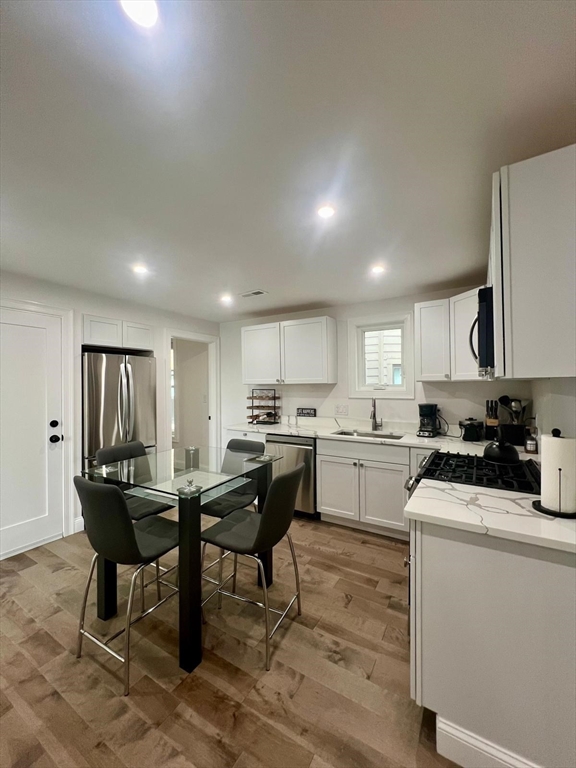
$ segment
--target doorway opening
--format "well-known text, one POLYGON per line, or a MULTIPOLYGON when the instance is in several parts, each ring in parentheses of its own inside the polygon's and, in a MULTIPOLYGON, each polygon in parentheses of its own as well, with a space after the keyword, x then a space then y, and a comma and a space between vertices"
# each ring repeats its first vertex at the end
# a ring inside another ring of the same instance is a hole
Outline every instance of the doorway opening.
POLYGON ((166 342, 167 376, 166 405, 167 447, 184 448, 195 446, 219 446, 219 415, 218 338, 199 334, 171 331, 167 335, 166 342))

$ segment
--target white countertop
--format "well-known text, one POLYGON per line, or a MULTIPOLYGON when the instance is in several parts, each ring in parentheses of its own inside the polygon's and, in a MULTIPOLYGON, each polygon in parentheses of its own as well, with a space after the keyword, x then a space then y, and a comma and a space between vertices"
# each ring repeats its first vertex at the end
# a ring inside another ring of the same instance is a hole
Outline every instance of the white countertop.
MULTIPOLYGON (((482 455, 486 442, 466 442, 456 437, 423 438, 416 436, 415 432, 404 432, 392 425, 384 426, 383 432, 390 434, 402 434, 401 439, 388 439, 334 434, 339 428, 334 422, 330 424, 328 419, 313 425, 305 424, 297 427, 284 424, 252 424, 244 423, 228 426, 227 429, 234 431, 249 431, 264 434, 277 434, 308 437, 312 437, 349 442, 361 442, 375 444, 398 445, 398 446, 464 453, 470 455, 482 455)), ((341 427, 350 430, 356 428, 362 431, 370 431, 369 427, 359 425, 351 426, 347 423, 341 427)))
POLYGON ((569 552, 576 553, 576 520, 553 518, 536 512, 532 507, 532 501, 540 498, 534 495, 433 480, 422 479, 404 509, 405 517, 441 526, 449 527, 569 552))

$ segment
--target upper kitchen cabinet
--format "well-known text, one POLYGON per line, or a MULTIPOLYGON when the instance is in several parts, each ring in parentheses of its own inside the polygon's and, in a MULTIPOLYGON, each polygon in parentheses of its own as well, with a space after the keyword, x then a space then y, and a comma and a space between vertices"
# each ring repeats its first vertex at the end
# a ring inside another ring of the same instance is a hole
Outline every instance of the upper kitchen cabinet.
POLYGON ((151 326, 138 323, 123 321, 123 345, 125 348, 149 350, 153 350, 153 329, 151 326))
POLYGON ((336 324, 333 318, 325 317, 315 317, 246 327, 242 328, 242 358, 243 384, 268 384, 337 383, 337 374, 336 324))
POLYGON ((152 326, 131 322, 84 314, 83 319, 83 343, 98 346, 148 350, 154 350, 152 326))
POLYGON ((494 314, 496 322, 500 311, 502 318, 500 329, 495 322, 496 353, 505 354, 504 365, 506 378, 574 377, 576 373, 576 144, 556 151, 502 168, 495 176, 493 188, 494 204, 493 234, 501 226, 501 239, 496 241, 491 249, 490 275, 494 293, 494 314))
POLYGON ((451 379, 456 381, 471 380, 476 380, 480 378, 479 374, 477 353, 478 347, 478 327, 477 323, 478 309, 478 289, 473 289, 449 299, 450 313, 450 341, 451 379))
POLYGON ((83 319, 83 343, 93 345, 113 347, 123 347, 122 339, 123 329, 123 325, 121 320, 84 314, 83 319))
POLYGON ((242 370, 243 384, 273 384, 280 383, 280 323, 270 323, 255 326, 243 327, 241 331, 242 363, 242 370))
POLYGON ((415 377, 417 381, 442 381, 450 379, 450 299, 441 299, 415 304, 415 377))

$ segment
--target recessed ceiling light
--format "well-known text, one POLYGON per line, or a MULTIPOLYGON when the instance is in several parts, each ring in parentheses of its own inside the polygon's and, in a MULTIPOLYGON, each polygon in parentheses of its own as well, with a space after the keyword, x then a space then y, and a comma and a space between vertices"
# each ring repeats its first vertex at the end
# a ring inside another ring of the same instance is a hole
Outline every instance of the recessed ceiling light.
POLYGON ((335 213, 335 209, 330 205, 325 205, 320 207, 317 212, 320 217, 326 219, 331 218, 335 213))
POLYGON ((158 19, 158 8, 155 0, 120 0, 122 8, 129 18, 137 24, 143 27, 149 28, 155 25, 158 19))
POLYGON ((382 274, 385 270, 383 266, 379 265, 374 265, 371 270, 373 274, 382 274))
POLYGON ((231 304, 233 300, 231 295, 229 294, 225 294, 220 297, 220 301, 224 304, 228 304, 227 305, 231 304))
POLYGON ((137 264, 132 267, 133 272, 137 274, 142 274, 140 275, 146 274, 150 271, 148 269, 145 265, 137 264))

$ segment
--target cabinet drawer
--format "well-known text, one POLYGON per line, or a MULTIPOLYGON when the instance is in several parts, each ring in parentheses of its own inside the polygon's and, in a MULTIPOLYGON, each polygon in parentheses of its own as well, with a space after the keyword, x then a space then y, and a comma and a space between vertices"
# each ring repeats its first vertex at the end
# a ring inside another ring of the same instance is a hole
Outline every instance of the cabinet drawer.
POLYGON ((319 439, 317 442, 317 454, 331 456, 378 461, 409 466, 409 448, 385 444, 372 444, 360 442, 337 440, 327 440, 319 439))
POLYGON ((265 444, 266 434, 254 431, 247 430, 243 431, 235 430, 227 430, 227 442, 232 439, 240 439, 256 441, 265 444))

